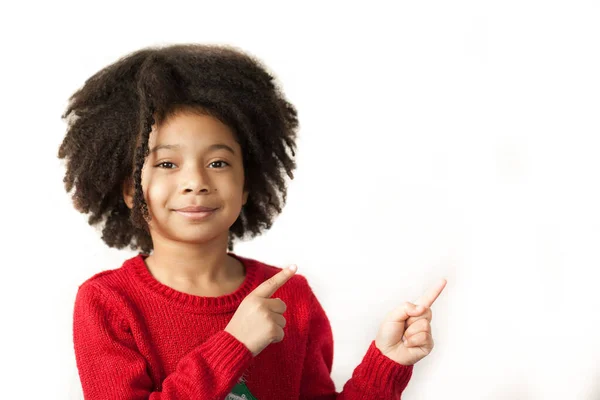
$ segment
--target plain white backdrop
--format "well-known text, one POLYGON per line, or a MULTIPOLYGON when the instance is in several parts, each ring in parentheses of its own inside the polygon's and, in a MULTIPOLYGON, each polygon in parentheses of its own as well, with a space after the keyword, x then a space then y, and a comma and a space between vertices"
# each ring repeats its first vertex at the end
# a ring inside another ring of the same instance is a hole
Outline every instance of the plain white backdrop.
POLYGON ((284 92, 299 112, 298 171, 290 183, 287 207, 267 235, 236 246, 235 253, 281 266, 295 262, 316 292, 332 323, 335 345, 332 376, 339 391, 360 362, 386 313, 404 301, 413 301, 440 277, 449 282, 433 307, 434 352, 418 363, 402 399, 600 399, 600 321, 598 288, 600 277, 600 73, 600 4, 593 1, 460 1, 360 2, 246 2, 162 1, 43 2, 3 5, 0 11, 2 131, 1 316, 1 397, 15 399, 82 399, 72 344, 72 309, 78 285, 99 271, 116 268, 135 253, 107 248, 94 228, 87 225, 87 217, 74 210, 61 182, 65 170, 56 155, 67 126, 60 118, 69 97, 92 74, 127 53, 149 45, 191 42, 232 44, 262 59, 281 82, 284 92))

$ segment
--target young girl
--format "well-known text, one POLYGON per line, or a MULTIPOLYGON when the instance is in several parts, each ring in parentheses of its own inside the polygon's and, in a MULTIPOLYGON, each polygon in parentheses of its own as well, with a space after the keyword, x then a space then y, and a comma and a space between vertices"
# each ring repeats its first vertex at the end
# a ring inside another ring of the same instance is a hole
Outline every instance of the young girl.
POLYGON ((72 193, 75 209, 89 215, 90 225, 102 224, 102 239, 109 247, 139 249, 138 255, 125 261, 119 268, 98 273, 79 286, 74 309, 73 338, 78 370, 85 399, 398 399, 410 380, 414 364, 433 349, 430 306, 446 284, 444 280, 415 304, 406 302, 390 313, 342 392, 337 394, 330 376, 333 358, 333 339, 329 320, 305 278, 295 272, 295 267, 282 269, 232 253, 234 240, 258 235, 270 227, 286 201, 286 175, 293 179, 297 114, 260 62, 247 54, 226 46, 177 45, 140 49, 96 73, 72 97, 63 118, 68 118, 68 131, 57 156, 66 160, 65 188, 72 193))

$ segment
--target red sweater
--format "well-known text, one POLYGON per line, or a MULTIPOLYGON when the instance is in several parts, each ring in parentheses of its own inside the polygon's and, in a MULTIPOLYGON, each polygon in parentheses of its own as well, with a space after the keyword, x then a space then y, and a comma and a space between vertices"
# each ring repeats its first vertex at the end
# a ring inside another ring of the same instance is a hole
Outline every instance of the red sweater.
POLYGON ((261 283, 278 272, 279 268, 229 253, 244 264, 246 271, 244 283, 234 292, 220 297, 201 297, 177 291, 157 281, 149 272, 144 261, 146 254, 140 254, 124 262, 120 268, 98 273, 79 286, 74 307, 73 339, 77 365, 85 399, 177 399, 224 400, 238 382, 243 380, 256 400, 306 399, 399 399, 412 374, 413 367, 399 364, 383 355, 372 342, 341 393, 336 393, 335 386, 330 376, 333 358, 333 338, 329 320, 303 275, 296 274, 271 297, 281 299, 287 304, 284 341, 271 344, 255 357, 243 344, 224 330, 242 300, 261 283))

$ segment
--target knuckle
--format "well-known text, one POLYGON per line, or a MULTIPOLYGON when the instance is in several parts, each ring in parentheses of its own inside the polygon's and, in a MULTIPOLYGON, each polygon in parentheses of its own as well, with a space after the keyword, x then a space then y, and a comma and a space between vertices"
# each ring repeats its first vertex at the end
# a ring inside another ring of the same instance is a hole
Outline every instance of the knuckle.
POLYGON ((283 310, 282 313, 286 311, 287 310, 287 306, 285 302, 283 300, 279 299, 278 298, 280 305, 281 309, 283 310))
POLYGON ((282 313, 286 311, 287 307, 285 303, 280 299, 279 298, 275 298, 270 300, 271 301, 270 305, 271 305, 273 311, 281 314, 282 313))
POLYGON ((271 313, 267 307, 263 305, 257 312, 264 318, 267 319, 269 318, 271 313))
POLYGON ((277 337, 279 333, 279 328, 277 324, 273 323, 270 328, 270 329, 269 333, 271 337, 277 337))
POLYGON ((276 325, 273 325, 270 331, 270 336, 272 339, 273 340, 278 342, 279 341, 283 340, 284 334, 283 329, 276 325))

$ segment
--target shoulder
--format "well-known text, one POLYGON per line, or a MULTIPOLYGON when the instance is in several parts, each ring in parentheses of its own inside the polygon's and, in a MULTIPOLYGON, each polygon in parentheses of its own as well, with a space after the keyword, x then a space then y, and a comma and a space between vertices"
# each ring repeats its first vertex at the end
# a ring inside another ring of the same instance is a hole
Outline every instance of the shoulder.
POLYGON ((114 338, 130 331, 131 323, 134 313, 127 295, 127 290, 132 287, 128 281, 128 275, 124 268, 130 260, 126 260, 120 268, 102 271, 93 275, 78 286, 73 308, 73 338, 76 348, 81 351, 79 346, 84 343, 95 340, 92 336, 114 338))
POLYGON ((76 302, 100 302, 106 305, 113 302, 119 297, 118 294, 123 293, 128 285, 129 277, 127 269, 140 255, 125 260, 120 267, 104 270, 93 275, 78 285, 76 302))

